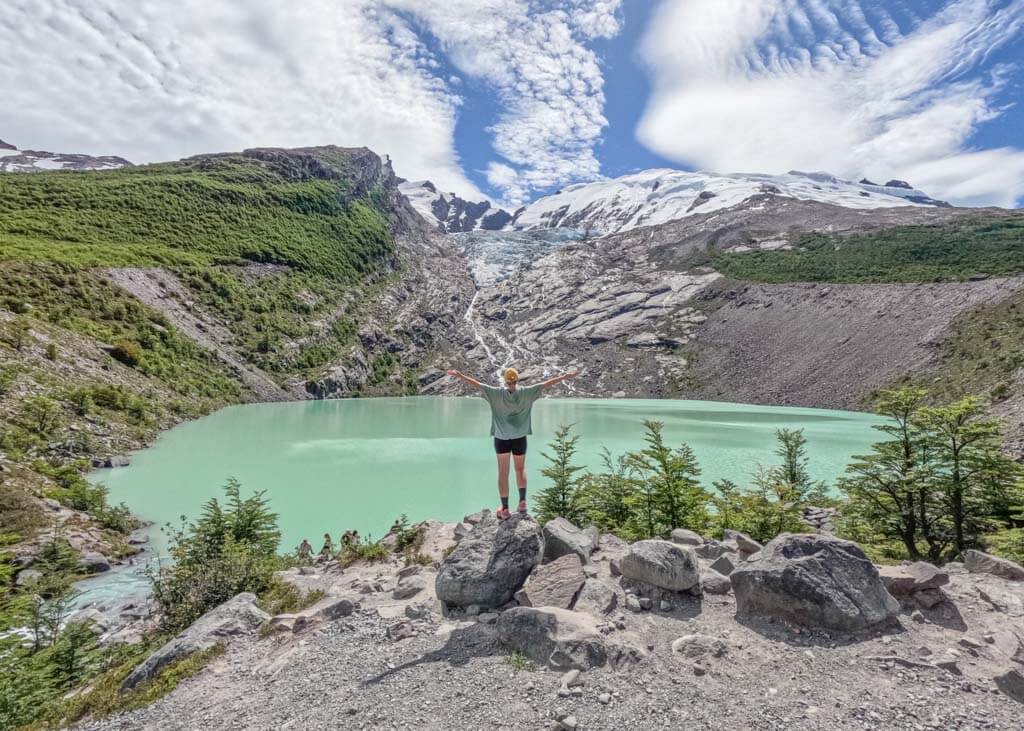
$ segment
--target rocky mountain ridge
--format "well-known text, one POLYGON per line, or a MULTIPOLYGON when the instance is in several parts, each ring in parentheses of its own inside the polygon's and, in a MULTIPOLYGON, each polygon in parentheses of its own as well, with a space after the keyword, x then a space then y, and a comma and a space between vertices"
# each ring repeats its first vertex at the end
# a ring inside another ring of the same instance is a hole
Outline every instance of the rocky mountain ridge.
POLYGON ((509 225, 515 229, 564 227, 584 230, 594 235, 602 235, 678 221, 697 214, 706 214, 731 208, 758 196, 774 196, 823 203, 859 210, 912 206, 950 207, 948 203, 934 199, 903 181, 892 180, 880 185, 866 179, 856 182, 843 180, 827 173, 792 171, 784 175, 746 174, 720 174, 662 169, 651 169, 613 179, 573 185, 533 201, 518 212, 509 225))
POLYGON ((487 231, 502 230, 514 218, 507 211, 493 206, 490 201, 470 202, 453 193, 446 194, 439 191, 433 183, 427 180, 411 182, 403 180, 398 187, 419 214, 427 221, 432 223, 436 221, 440 230, 449 233, 462 233, 480 230, 487 231))
POLYGON ((34 172, 58 170, 110 170, 132 165, 128 160, 115 156, 93 156, 81 154, 60 153, 32 150, 19 150, 13 145, 0 140, 0 172, 34 172))

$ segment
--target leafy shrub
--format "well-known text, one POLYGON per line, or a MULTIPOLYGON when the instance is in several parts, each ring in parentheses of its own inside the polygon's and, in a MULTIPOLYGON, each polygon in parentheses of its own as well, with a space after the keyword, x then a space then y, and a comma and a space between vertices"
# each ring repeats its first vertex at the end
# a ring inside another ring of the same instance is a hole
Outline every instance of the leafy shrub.
POLYGON ((268 502, 260 491, 244 499, 240 496, 241 485, 231 478, 225 487, 226 504, 222 506, 216 498, 208 501, 200 518, 196 522, 171 530, 169 551, 174 563, 150 572, 154 597, 163 612, 163 627, 169 631, 177 631, 189 625, 207 611, 241 592, 263 593, 270 588, 273 575, 279 564, 276 554, 280 536, 277 526, 277 516, 269 510, 268 502))
POLYGON ((15 365, 4 365, 0 367, 0 397, 10 393, 17 381, 18 376, 20 372, 20 368, 15 365))
POLYGON ((260 606, 268 613, 273 615, 298 612, 316 603, 325 596, 325 592, 321 590, 315 590, 308 592, 302 592, 294 586, 274 576, 271 581, 268 589, 261 594, 259 601, 260 606))
POLYGON ((136 367, 142 362, 143 356, 142 348, 138 344, 126 340, 122 340, 115 343, 111 349, 110 353, 113 358, 126 365, 132 367, 136 367))
POLYGON ((371 536, 367 536, 366 542, 352 543, 344 545, 338 556, 338 560, 342 567, 347 567, 359 561, 375 562, 387 560, 390 554, 388 548, 378 541, 373 541, 371 536))
POLYGON ((58 349, 56 343, 50 342, 47 346, 45 351, 45 355, 48 360, 53 361, 57 361, 59 356, 58 349))
POLYGON ((20 411, 20 421, 27 428, 44 439, 49 437, 63 424, 63 414, 60 405, 54 400, 45 396, 34 396, 27 399, 22 403, 20 411))

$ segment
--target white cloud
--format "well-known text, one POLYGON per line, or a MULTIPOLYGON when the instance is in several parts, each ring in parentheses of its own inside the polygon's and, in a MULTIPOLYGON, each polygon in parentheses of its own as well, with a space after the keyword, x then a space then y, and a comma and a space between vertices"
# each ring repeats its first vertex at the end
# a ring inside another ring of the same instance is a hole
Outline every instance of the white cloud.
POLYGON ((505 173, 498 178, 505 196, 517 201, 533 189, 599 173, 593 149, 604 126, 601 69, 585 42, 617 33, 619 0, 305 0, 299 4, 285 0, 183 0, 173 3, 145 0, 4 0, 0 7, 0 135, 21 147, 124 156, 139 163, 253 146, 364 145, 391 156, 399 174, 411 179, 430 178, 442 188, 470 196, 483 196, 464 174, 455 150, 455 127, 460 108, 460 78, 443 70, 445 57, 465 77, 476 77, 493 88, 499 109, 491 135, 505 173))
POLYGON ((535 191, 576 179, 591 179, 600 175, 600 165, 593 151, 607 122, 603 114, 603 79, 597 56, 586 44, 590 40, 615 36, 620 27, 617 15, 621 0, 384 0, 389 7, 406 12, 420 21, 441 46, 460 73, 482 80, 494 89, 501 108, 496 122, 490 128, 494 149, 503 160, 492 162, 489 180, 500 189, 509 203, 518 204, 535 191))
POLYGON ((993 51, 1018 35, 1024 26, 1024 0, 947 0, 938 12, 904 32, 880 3, 845 0, 662 0, 645 38, 642 51, 653 72, 654 91, 637 130, 639 141, 668 158, 715 171, 783 172, 790 169, 823 169, 847 177, 904 178, 933 195, 966 204, 1013 205, 1024 193, 1024 151, 1010 147, 987 150, 970 150, 970 140, 979 125, 1001 114, 996 98, 1006 80, 1003 68, 984 74, 978 69, 993 51))

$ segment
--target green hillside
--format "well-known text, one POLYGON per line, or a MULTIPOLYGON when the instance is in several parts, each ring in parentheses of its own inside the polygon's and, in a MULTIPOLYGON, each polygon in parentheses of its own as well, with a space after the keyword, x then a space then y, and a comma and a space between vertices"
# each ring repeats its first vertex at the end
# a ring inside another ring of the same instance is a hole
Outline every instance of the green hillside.
POLYGON ((842 236, 823 233, 801 234, 791 250, 758 250, 740 253, 724 253, 713 250, 702 256, 702 261, 734 279, 770 283, 809 282, 870 283, 918 282, 963 280, 981 276, 1003 276, 1024 273, 1024 215, 972 218, 935 226, 902 226, 875 232, 842 236))

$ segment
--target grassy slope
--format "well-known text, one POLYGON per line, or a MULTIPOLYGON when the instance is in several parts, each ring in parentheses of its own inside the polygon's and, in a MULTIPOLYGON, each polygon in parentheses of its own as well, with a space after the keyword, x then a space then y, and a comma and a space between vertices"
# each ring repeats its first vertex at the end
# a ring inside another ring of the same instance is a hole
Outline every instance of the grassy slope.
POLYGON ((800 235, 793 250, 768 250, 734 253, 709 252, 709 263, 724 274, 735 279, 771 283, 806 282, 868 283, 917 282, 964 280, 974 277, 1014 275, 1024 272, 1024 217, 974 218, 936 226, 904 226, 877 232, 844 236, 815 233, 800 235))
MULTIPOLYGON (((247 397, 244 389, 227 366, 179 332, 165 317, 108 282, 103 267, 162 266, 173 270, 191 290, 195 300, 220 315, 230 326, 240 351, 259 366, 283 378, 303 374, 337 357, 357 329, 358 304, 368 290, 367 278, 380 280, 391 272, 395 249, 380 194, 373 189, 356 196, 355 176, 343 151, 322 151, 314 162, 286 153, 267 161, 234 154, 113 171, 0 175, 0 457, 41 479, 17 479, 2 488, 7 498, 16 492, 61 495, 60 481, 51 479, 55 467, 84 472, 90 458, 137 447, 174 422, 247 397), (40 396, 55 407, 54 420, 43 429, 32 416, 40 396), (240 264, 278 264, 272 275, 253 279, 240 264), (113 345, 132 356, 118 361, 113 345)), ((38 525, 25 502, 16 496, 0 501, 0 546, 27 538, 38 525)), ((9 586, 10 572, 0 572, 0 599, 9 586)))

